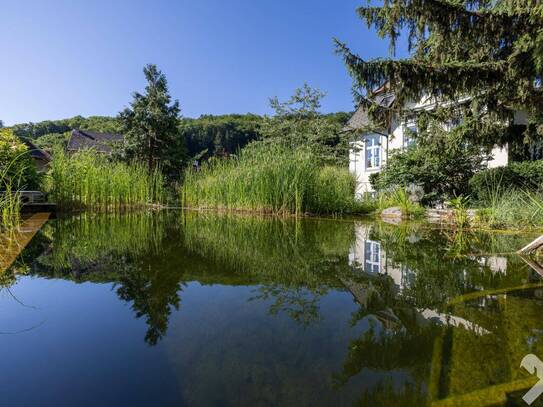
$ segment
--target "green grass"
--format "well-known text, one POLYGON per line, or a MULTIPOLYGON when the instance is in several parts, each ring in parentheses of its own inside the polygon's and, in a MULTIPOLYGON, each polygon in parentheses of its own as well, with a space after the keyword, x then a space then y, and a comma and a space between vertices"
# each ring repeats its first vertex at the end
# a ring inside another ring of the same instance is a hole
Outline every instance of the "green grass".
POLYGON ((129 164, 110 161, 105 157, 91 151, 80 152, 70 156, 61 151, 56 151, 47 181, 47 188, 53 201, 57 204, 59 209, 65 211, 85 209, 90 210, 120 210, 126 208, 144 207, 148 205, 162 202, 164 198, 164 180, 160 171, 156 170, 150 174, 145 166, 137 163, 129 164))
POLYGON ((227 159, 215 159, 206 164, 198 171, 191 170, 187 171, 182 192, 182 204, 187 207, 250 211, 263 213, 284 214, 340 214, 351 213, 362 208, 354 200, 355 179, 346 169, 328 166, 321 166, 314 155, 306 149, 290 150, 275 146, 263 146, 255 144, 241 151, 240 156, 227 159))
POLYGON ((425 209, 419 204, 411 200, 408 193, 404 187, 400 187, 390 192, 384 193, 380 193, 375 202, 376 209, 380 212, 388 208, 395 207, 399 207, 403 215, 413 218, 419 218, 425 215, 425 209))
POLYGON ((539 191, 519 190, 504 191, 501 194, 494 197, 491 201, 483 202, 476 217, 476 221, 477 225, 500 229, 536 229, 543 228, 543 192, 539 191))
POLYGON ((476 226, 480 226, 501 229, 538 229, 543 228, 543 190, 539 189, 525 189, 511 188, 503 182, 501 178, 494 177, 486 182, 485 187, 480 200, 477 204, 478 208, 478 212, 475 221, 476 226))

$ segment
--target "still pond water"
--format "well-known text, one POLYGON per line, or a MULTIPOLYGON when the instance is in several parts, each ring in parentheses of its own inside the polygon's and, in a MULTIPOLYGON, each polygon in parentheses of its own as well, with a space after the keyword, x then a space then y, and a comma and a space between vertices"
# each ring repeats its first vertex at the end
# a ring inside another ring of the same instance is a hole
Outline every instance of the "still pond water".
POLYGON ((291 406, 322 405, 419 406, 442 401, 448 405, 483 405, 492 398, 522 406, 520 397, 534 382, 519 365, 525 354, 534 353, 543 359, 543 277, 513 252, 531 240, 532 235, 504 235, 480 233, 460 233, 412 224, 397 226, 377 222, 313 219, 299 221, 199 214, 162 213, 121 215, 85 215, 48 221, 9 271, 0 275, 0 386, 3 405, 18 406, 282 405, 291 406))

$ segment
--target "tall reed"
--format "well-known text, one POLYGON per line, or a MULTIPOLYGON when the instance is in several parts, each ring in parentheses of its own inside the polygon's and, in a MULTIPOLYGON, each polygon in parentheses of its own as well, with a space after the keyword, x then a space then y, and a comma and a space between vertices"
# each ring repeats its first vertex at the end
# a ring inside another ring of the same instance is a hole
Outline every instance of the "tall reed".
POLYGON ((119 210, 125 208, 141 207, 151 204, 163 202, 164 198, 164 179, 159 169, 155 170, 150 174, 145 166, 138 163, 128 164, 112 161, 92 151, 84 151, 70 156, 61 151, 57 151, 54 156, 48 180, 48 191, 60 210, 72 210, 85 209, 102 211, 103 210, 119 210))
POLYGON ((241 151, 239 156, 227 159, 214 159, 197 171, 191 169, 187 171, 182 192, 183 205, 189 207, 240 210, 279 214, 301 214, 307 212, 318 214, 327 213, 340 214, 350 212, 355 208, 354 192, 355 180, 348 170, 335 167, 322 167, 317 161, 316 157, 307 149, 290 150, 279 146, 253 144, 241 151))
POLYGON ((478 203, 479 209, 475 220, 478 225, 488 227, 502 229, 538 229, 543 228, 543 188, 537 189, 526 187, 524 189, 514 188, 510 188, 506 185, 504 185, 502 177, 493 177, 487 180, 485 184, 485 189, 478 203))
POLYGON ((9 171, 11 167, 21 156, 18 156, 4 168, 0 169, 0 232, 3 230, 13 230, 20 224, 21 199, 20 192, 18 188, 20 178, 26 167, 21 167, 18 173, 9 175, 9 171))

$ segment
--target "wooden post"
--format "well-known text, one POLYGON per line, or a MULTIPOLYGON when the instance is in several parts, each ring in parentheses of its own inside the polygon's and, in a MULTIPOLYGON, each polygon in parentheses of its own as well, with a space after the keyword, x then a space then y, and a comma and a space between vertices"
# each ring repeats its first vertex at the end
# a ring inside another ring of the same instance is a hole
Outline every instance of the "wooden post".
POLYGON ((523 248, 517 253, 521 254, 529 254, 537 250, 542 247, 543 247, 543 236, 541 236, 523 248))

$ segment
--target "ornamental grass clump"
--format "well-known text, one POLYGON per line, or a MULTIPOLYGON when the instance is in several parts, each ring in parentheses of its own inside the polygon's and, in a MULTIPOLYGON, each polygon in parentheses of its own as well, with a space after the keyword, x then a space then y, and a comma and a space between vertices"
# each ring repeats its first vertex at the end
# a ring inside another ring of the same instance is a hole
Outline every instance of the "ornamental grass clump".
POLYGON ((2 184, 2 189, 0 192, 0 233, 4 230, 10 230, 15 228, 19 225, 20 221, 21 199, 19 191, 13 189, 12 185, 10 183, 4 184, 0 174, 0 184, 2 184))
POLYGON ((83 209, 103 211, 112 210, 120 210, 128 208, 142 207, 163 202, 164 194, 163 188, 164 180, 160 170, 156 169, 150 173, 144 165, 137 163, 127 164, 113 161, 90 150, 88 151, 80 152, 70 156, 61 151, 55 153, 48 179, 48 188, 51 198, 61 210, 79 210, 83 209))
POLYGON ((355 205, 354 198, 355 180, 348 170, 335 167, 321 167, 312 151, 305 148, 290 149, 273 144, 269 145, 254 143, 240 152, 239 156, 223 159, 215 159, 203 165, 200 170, 187 170, 182 195, 183 205, 187 207, 250 211, 278 214, 300 214, 304 213, 325 214, 338 214, 351 212, 355 205))

